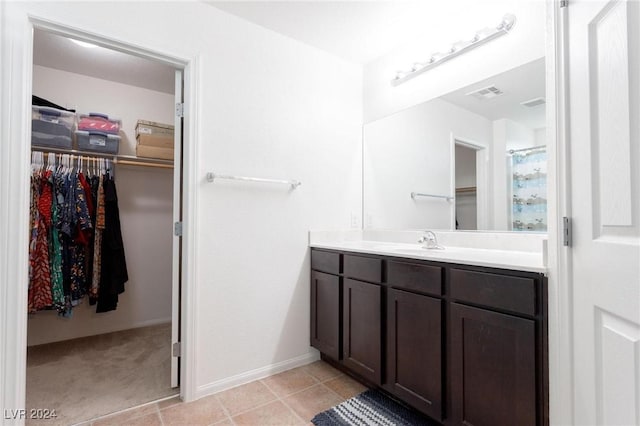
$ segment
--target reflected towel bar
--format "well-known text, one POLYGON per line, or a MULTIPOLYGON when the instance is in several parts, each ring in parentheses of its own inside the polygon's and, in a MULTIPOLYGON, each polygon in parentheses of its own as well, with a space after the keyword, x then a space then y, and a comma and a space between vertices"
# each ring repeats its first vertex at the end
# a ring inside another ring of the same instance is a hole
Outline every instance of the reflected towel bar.
POLYGON ((215 179, 223 179, 236 180, 266 183, 286 184, 290 186, 292 190, 296 188, 301 185, 301 181, 291 180, 284 180, 270 179, 249 177, 218 174, 212 172, 208 172, 206 176, 208 182, 214 182, 215 179))
POLYGON ((411 198, 414 199, 417 197, 429 197, 445 199, 448 201, 451 201, 455 198, 451 196, 439 195, 427 194, 425 193, 411 192, 411 198))

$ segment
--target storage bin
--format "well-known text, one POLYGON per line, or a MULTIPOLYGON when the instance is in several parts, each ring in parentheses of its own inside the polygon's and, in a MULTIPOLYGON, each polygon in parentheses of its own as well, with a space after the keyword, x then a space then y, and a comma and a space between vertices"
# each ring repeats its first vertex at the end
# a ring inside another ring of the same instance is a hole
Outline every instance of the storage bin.
POLYGON ((112 154, 117 154, 119 149, 120 137, 115 135, 102 132, 91 132, 78 130, 80 131, 76 131, 77 143, 78 150, 100 152, 112 154))
POLYGON ((78 130, 102 132, 112 134, 118 134, 121 126, 121 120, 112 118, 107 115, 98 113, 91 113, 87 114, 80 114, 78 121, 78 130))
POLYGON ((68 149, 72 147, 72 135, 76 117, 75 113, 54 108, 37 106, 32 106, 32 145, 68 149))

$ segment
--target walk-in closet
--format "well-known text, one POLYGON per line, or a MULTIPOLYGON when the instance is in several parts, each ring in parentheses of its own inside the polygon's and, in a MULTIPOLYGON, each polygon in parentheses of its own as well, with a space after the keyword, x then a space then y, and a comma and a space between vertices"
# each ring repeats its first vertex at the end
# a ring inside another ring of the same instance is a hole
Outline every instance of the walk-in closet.
POLYGON ((179 212, 179 197, 180 167, 180 128, 175 126, 177 88, 180 84, 180 71, 168 65, 37 29, 34 34, 30 254, 27 353, 26 409, 46 409, 56 413, 52 424, 75 424, 141 404, 177 395, 178 361, 171 355, 178 328, 176 311, 179 256, 174 238, 174 222, 179 212))

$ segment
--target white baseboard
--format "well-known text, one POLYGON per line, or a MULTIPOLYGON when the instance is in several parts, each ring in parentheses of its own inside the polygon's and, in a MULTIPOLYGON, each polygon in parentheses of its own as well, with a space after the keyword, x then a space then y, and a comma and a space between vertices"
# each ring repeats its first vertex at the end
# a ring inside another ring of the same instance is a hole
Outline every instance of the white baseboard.
POLYGON ((301 366, 309 364, 320 359, 319 352, 313 350, 312 352, 287 360, 249 371, 213 382, 198 387, 196 392, 195 399, 197 399, 222 391, 226 390, 257 380, 288 370, 301 366))

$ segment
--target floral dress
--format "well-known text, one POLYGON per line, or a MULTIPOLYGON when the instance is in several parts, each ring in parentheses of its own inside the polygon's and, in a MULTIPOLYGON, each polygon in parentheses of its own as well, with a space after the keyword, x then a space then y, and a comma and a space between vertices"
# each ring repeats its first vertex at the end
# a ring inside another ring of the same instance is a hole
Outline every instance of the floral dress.
MULTIPOLYGON (((37 175, 35 185, 32 184, 32 189, 36 186, 39 190, 37 198, 37 221, 36 232, 32 255, 30 253, 31 277, 28 295, 28 307, 30 313, 50 307, 53 303, 51 288, 51 278, 49 256, 48 232, 51 221, 51 215, 52 191, 48 181, 48 177, 45 177, 46 172, 37 175)), ((34 199, 32 195, 32 208, 34 199)))

